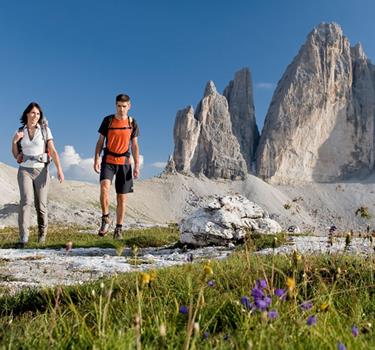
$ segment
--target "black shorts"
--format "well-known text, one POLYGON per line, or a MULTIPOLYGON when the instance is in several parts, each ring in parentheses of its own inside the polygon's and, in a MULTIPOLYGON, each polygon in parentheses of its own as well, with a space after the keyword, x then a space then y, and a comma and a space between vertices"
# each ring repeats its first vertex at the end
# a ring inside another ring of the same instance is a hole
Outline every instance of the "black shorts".
POLYGON ((132 169, 130 164, 118 165, 102 162, 101 165, 100 177, 100 181, 107 179, 112 182, 114 176, 116 175, 115 184, 116 194, 124 194, 133 192, 133 188, 132 169))

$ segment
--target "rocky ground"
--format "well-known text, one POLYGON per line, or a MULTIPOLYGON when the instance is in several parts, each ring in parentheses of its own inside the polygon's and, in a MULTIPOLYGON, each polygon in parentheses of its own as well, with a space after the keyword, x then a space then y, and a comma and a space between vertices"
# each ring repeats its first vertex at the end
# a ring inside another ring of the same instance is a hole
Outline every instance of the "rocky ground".
MULTIPOLYGON (((297 186, 279 186, 271 185, 251 175, 242 181, 210 180, 204 177, 199 178, 178 175, 163 175, 159 177, 135 182, 135 194, 129 195, 126 226, 141 226, 164 225, 171 222, 178 223, 194 210, 209 202, 218 195, 233 195, 240 194, 259 205, 286 230, 292 225, 298 226, 302 231, 309 232, 314 236, 296 237, 290 245, 276 249, 274 253, 288 253, 295 249, 305 253, 344 251, 344 238, 338 238, 332 247, 327 247, 326 238, 329 227, 334 224, 338 227, 338 232, 374 230, 375 224, 375 178, 371 177, 354 181, 321 184, 313 183, 297 186), (369 215, 363 216, 355 213, 361 207, 369 215)), ((4 289, 14 291, 26 286, 47 286, 79 283, 116 273, 185 263, 190 257, 201 258, 224 257, 231 252, 228 248, 202 248, 189 252, 174 250, 149 248, 141 251, 139 256, 145 259, 144 264, 134 265, 129 249, 120 254, 112 249, 74 249, 68 253, 63 250, 24 250, 0 249, 0 286, 4 289)), ((93 227, 99 223, 100 211, 98 200, 98 185, 72 181, 66 181, 61 185, 53 178, 49 198, 49 221, 93 227)), ((0 163, 0 227, 17 226, 18 188, 16 180, 16 169, 0 163)), ((348 252, 366 254, 374 253, 371 241, 355 238, 348 252)), ((112 203, 114 203, 114 193, 112 193, 112 203)))
MULTIPOLYGON (((297 225, 301 230, 321 234, 326 234, 330 226, 335 224, 340 231, 352 230, 357 231, 363 230, 369 225, 372 230, 375 226, 375 177, 337 183, 309 183, 304 185, 286 186, 271 185, 254 176, 249 175, 244 181, 210 180, 204 177, 199 178, 177 174, 157 177, 135 182, 135 194, 129 194, 126 224, 136 226, 178 223, 194 210, 211 201, 215 196, 241 194, 267 211, 271 218, 279 222, 285 231, 291 225, 297 225), (361 207, 368 211, 369 217, 362 217, 354 213, 361 207)), ((94 226, 99 223, 100 211, 98 198, 99 192, 99 185, 73 181, 66 181, 62 184, 53 178, 49 198, 49 217, 52 222, 72 223, 83 226, 94 226)), ((16 226, 19 195, 16 179, 16 169, 0 163, 0 227, 16 226)), ((112 191, 112 203, 111 210, 114 211, 115 195, 112 191)))
MULTIPOLYGON (((227 247, 207 247, 190 250, 183 250, 179 248, 151 248, 139 249, 136 258, 129 247, 120 252, 114 249, 92 248, 77 248, 67 252, 65 249, 56 250, 48 249, 0 249, 0 293, 15 293, 25 288, 36 288, 79 284, 122 273, 155 269, 207 259, 219 259, 227 257, 234 250, 234 246, 227 247)), ((334 238, 332 245, 327 243, 327 237, 291 236, 288 244, 275 249, 264 249, 257 254, 290 254, 295 250, 301 254, 338 253, 360 254, 365 256, 374 255, 374 244, 366 238, 353 238, 349 246, 345 246, 345 238, 334 238)))

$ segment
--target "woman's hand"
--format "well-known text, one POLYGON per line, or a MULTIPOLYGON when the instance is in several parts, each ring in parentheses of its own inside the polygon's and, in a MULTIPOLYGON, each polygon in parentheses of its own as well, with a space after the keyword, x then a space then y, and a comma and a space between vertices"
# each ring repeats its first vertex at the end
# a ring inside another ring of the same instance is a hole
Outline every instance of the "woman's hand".
POLYGON ((21 152, 19 153, 18 154, 16 158, 17 163, 19 164, 23 162, 23 153, 21 152))
POLYGON ((17 131, 15 135, 14 134, 13 143, 17 143, 18 141, 24 137, 24 132, 22 131, 17 131))
POLYGON ((60 182, 61 184, 64 180, 64 175, 62 169, 60 169, 57 171, 57 175, 58 179, 60 182))

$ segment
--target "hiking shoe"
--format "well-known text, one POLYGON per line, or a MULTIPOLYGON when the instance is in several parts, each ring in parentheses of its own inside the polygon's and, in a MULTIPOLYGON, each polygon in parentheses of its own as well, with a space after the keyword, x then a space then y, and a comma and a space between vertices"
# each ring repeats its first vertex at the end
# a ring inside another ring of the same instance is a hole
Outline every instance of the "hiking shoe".
POLYGON ((111 222, 109 216, 110 215, 105 215, 107 216, 102 216, 102 220, 101 225, 99 230, 98 235, 103 237, 104 236, 107 234, 110 227, 111 222))
POLYGON ((39 233, 38 238, 38 243, 45 243, 46 239, 46 234, 42 233, 39 233))
POLYGON ((15 246, 16 249, 24 249, 26 245, 26 243, 24 242, 17 242, 15 246))
POLYGON ((121 240, 123 238, 122 235, 122 227, 116 227, 114 231, 114 239, 119 240, 121 240))

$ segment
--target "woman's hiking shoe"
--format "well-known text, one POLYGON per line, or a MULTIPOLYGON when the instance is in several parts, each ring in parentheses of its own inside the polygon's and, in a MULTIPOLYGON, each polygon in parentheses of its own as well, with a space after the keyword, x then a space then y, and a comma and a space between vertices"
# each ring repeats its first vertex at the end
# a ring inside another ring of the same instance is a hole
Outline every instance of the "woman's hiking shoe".
POLYGON ((116 226, 115 230, 114 231, 114 239, 119 240, 121 240, 123 238, 122 235, 122 227, 116 226))
POLYGON ((110 227, 111 221, 109 215, 108 213, 108 215, 104 215, 102 216, 102 220, 101 225, 99 230, 98 235, 103 237, 104 236, 108 233, 110 227))
POLYGON ((38 243, 42 244, 46 242, 46 234, 44 233, 39 233, 38 236, 38 243))

